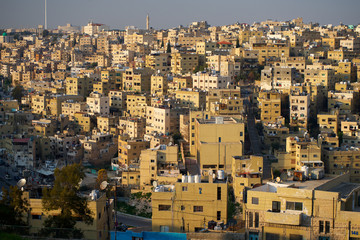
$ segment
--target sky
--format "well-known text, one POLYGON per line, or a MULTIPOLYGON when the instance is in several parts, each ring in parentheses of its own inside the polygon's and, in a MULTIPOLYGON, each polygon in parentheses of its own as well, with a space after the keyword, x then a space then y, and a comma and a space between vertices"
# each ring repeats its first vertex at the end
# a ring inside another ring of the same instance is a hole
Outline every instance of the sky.
MULTIPOLYGON (((146 14, 150 15, 150 26, 156 29, 164 29, 176 27, 180 25, 187 26, 192 22, 205 20, 212 26, 218 26, 232 24, 238 22, 251 24, 256 21, 260 22, 268 19, 284 21, 299 17, 303 17, 305 23, 312 22, 317 22, 322 25, 329 24, 337 25, 341 22, 350 25, 360 24, 360 0, 250 0, 246 1, 242 0, 129 0, 125 1, 121 0, 47 0, 48 28, 53 29, 60 25, 71 23, 76 26, 85 26, 90 20, 94 22, 109 25, 111 29, 122 29, 126 26, 135 26, 139 28, 146 28, 146 14)), ((44 24, 44 0, 0 0, 0 28, 24 28, 35 27, 40 24, 44 24)))

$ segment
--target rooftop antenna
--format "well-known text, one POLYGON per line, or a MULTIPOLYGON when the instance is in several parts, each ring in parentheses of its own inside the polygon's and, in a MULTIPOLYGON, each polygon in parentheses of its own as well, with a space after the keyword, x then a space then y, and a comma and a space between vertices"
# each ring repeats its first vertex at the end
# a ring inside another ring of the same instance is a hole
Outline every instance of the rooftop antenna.
POLYGON ((47 0, 45 0, 45 22, 44 29, 47 29, 47 0))

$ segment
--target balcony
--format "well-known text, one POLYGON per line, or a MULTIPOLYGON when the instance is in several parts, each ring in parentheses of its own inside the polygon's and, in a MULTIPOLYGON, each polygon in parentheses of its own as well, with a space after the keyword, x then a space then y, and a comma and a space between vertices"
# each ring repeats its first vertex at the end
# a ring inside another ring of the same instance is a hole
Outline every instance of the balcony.
POLYGON ((297 213, 293 212, 289 213, 290 212, 279 212, 281 213, 275 212, 265 212, 265 222, 270 223, 280 224, 289 225, 294 225, 298 226, 301 225, 301 212, 297 213))

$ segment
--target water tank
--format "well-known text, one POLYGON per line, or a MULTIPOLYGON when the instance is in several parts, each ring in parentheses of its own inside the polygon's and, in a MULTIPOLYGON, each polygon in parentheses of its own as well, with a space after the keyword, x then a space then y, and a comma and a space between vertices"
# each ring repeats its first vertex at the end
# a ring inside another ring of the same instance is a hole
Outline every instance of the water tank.
POLYGON ((215 117, 215 123, 218 124, 223 124, 224 122, 224 121, 223 117, 215 117))
POLYGON ((159 188, 159 192, 164 192, 165 189, 163 185, 160 185, 159 188))
POLYGON ((218 170, 217 173, 217 178, 220 180, 224 180, 225 176, 224 170, 218 170))
POLYGON ((309 174, 309 167, 307 166, 302 166, 301 169, 302 172, 303 170, 305 178, 308 178, 309 174))
POLYGON ((194 176, 188 175, 188 183, 193 183, 194 181, 194 176))
POLYGON ((154 192, 160 192, 160 186, 156 186, 158 187, 155 187, 154 192))
POLYGON ((182 175, 182 183, 187 183, 187 176, 186 175, 182 175))
POLYGON ((196 183, 200 183, 201 175, 195 175, 194 182, 196 183))

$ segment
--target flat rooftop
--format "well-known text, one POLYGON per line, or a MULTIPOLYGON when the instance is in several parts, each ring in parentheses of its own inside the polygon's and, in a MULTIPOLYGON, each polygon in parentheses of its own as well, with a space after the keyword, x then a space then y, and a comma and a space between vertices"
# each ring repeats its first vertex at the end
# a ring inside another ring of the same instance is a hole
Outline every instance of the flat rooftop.
POLYGON ((201 124, 235 124, 243 122, 241 119, 239 119, 231 117, 212 117, 209 119, 198 119, 197 121, 201 124))
POLYGON ((336 192, 340 193, 340 197, 343 199, 347 199, 352 193, 353 191, 358 189, 360 188, 360 184, 354 183, 344 182, 328 190, 330 192, 336 192))
POLYGON ((266 184, 256 188, 255 188, 250 191, 270 192, 276 193, 277 192, 277 188, 294 188, 306 190, 313 190, 333 179, 336 177, 334 176, 326 176, 325 178, 318 180, 298 181, 293 181, 293 180, 281 182, 280 183, 274 182, 269 182, 266 184))

